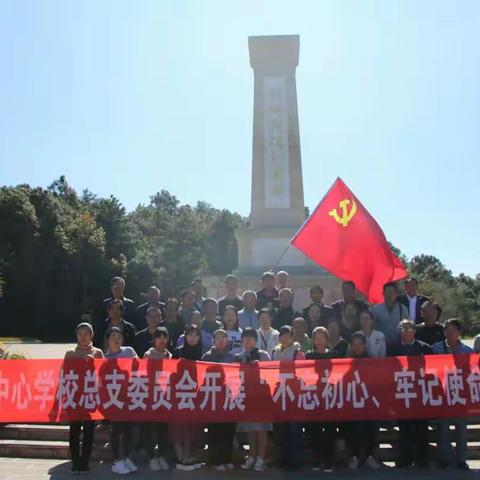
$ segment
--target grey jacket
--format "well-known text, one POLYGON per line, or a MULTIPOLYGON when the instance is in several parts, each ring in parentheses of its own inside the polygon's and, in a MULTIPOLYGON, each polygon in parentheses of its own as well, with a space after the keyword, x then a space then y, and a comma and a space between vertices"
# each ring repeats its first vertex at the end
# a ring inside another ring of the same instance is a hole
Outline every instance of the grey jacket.
POLYGON ((247 353, 244 350, 235 356, 235 361, 242 363, 248 363, 256 361, 270 361, 271 359, 268 353, 264 350, 260 350, 256 348, 252 351, 247 353))
POLYGON ((213 346, 210 350, 205 353, 202 357, 202 361, 218 363, 234 363, 235 359, 232 353, 228 351, 224 351, 218 352, 213 346))

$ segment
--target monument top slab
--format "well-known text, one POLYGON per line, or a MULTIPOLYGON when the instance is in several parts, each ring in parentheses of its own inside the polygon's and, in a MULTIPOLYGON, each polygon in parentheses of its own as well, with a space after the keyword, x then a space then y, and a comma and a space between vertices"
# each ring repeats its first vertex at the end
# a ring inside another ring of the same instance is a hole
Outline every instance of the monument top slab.
POLYGON ((290 68, 294 68, 298 65, 299 59, 299 48, 300 40, 299 35, 281 35, 279 36, 253 36, 249 37, 249 44, 250 64, 252 68, 264 70, 274 70, 290 68))

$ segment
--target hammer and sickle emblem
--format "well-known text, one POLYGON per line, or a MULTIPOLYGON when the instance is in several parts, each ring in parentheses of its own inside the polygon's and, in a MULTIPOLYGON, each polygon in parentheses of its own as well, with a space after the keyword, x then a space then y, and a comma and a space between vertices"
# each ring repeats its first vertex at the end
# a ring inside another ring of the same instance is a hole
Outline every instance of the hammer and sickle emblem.
POLYGON ((347 227, 349 223, 355 215, 357 210, 357 206, 354 200, 344 199, 338 203, 341 210, 342 214, 343 215, 339 216, 336 208, 329 211, 329 216, 333 217, 336 222, 340 224, 344 227, 347 227), (348 206, 351 204, 350 210, 348 212, 348 206))

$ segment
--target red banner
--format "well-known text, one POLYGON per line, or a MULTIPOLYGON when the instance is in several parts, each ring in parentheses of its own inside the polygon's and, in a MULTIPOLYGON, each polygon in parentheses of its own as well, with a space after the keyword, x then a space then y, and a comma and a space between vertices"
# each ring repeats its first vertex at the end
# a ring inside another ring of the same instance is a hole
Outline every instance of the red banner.
POLYGON ((431 418, 454 416, 474 416, 480 414, 480 383, 479 355, 437 355, 421 357, 398 357, 382 359, 341 359, 313 361, 219 364, 178 360, 159 361, 130 359, 110 360, 0 360, 0 423, 15 422, 51 422, 78 419, 107 419, 127 421, 250 422, 291 421, 341 421, 370 419, 431 418))

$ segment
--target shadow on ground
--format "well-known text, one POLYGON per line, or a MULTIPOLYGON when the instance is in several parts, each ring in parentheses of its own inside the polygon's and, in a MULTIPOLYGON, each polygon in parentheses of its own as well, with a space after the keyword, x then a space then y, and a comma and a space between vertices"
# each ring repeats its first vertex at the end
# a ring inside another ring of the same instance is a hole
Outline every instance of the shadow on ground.
MULTIPOLYGON (((140 465, 138 472, 128 475, 128 478, 144 479, 165 478, 188 478, 197 479, 242 478, 277 478, 296 480, 315 480, 319 478, 332 479, 344 479, 352 477, 363 480, 377 479, 396 480, 408 478, 408 480, 425 479, 445 480, 458 479, 478 479, 479 470, 472 470, 468 472, 462 472, 455 469, 440 470, 436 469, 427 470, 405 469, 399 470, 385 466, 382 470, 374 471, 360 469, 354 472, 345 469, 331 473, 313 472, 307 469, 291 472, 287 472, 276 469, 269 469, 262 473, 244 471, 240 469, 227 473, 215 472, 208 468, 204 468, 193 472, 180 472, 173 469, 168 472, 151 472, 144 465, 140 465)), ((91 463, 91 473, 82 478, 107 479, 119 478, 119 476, 110 472, 110 464, 91 463)), ((64 462, 49 469, 50 478, 56 480, 79 477, 70 472, 70 462, 64 462)))

